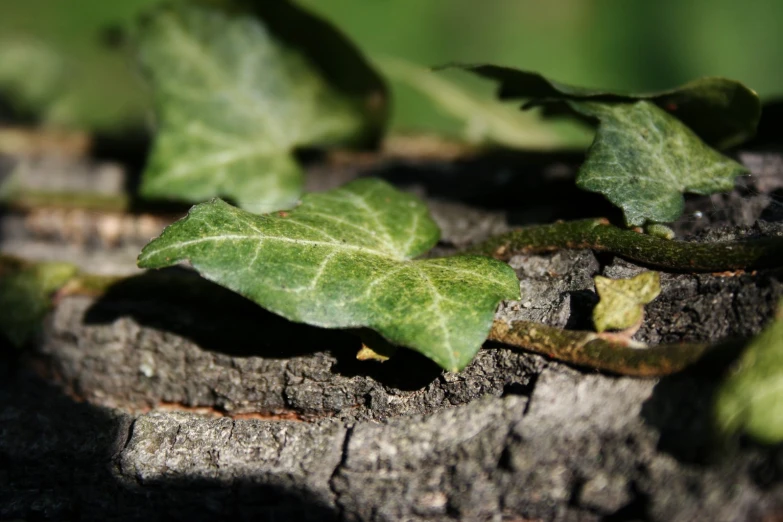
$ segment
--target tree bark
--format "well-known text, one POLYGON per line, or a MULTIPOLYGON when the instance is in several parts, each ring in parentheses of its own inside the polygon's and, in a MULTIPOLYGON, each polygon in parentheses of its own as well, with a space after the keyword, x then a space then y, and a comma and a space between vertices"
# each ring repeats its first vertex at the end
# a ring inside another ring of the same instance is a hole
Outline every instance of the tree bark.
MULTIPOLYGON (((145 274, 133 270, 134 254, 146 238, 128 233, 112 244, 95 234, 83 242, 30 229, 28 209, 3 216, 3 248, 28 257, 59 258, 66 249, 81 267, 95 266, 95 249, 103 259, 103 272, 128 275, 97 296, 60 294, 36 341, 21 354, 6 348, 0 395, 0 519, 165 520, 648 520, 653 521, 770 520, 783 514, 783 451, 742 441, 716 440, 710 418, 712 396, 726 366, 698 365, 663 379, 634 379, 578 368, 490 342, 463 373, 443 372, 418 354, 402 349, 386 363, 356 361, 359 342, 348 333, 292 324, 184 270, 145 274)), ((313 185, 370 173, 410 186, 429 198, 435 217, 445 230, 440 253, 464 248, 517 224, 574 216, 571 165, 551 158, 502 156, 460 162, 381 160, 370 165, 320 167, 313 185)), ((720 274, 663 273, 661 296, 648 306, 646 320, 635 338, 647 343, 708 342, 756 334, 770 318, 783 292, 782 269, 720 274)), ((592 276, 627 277, 648 268, 588 249, 539 254, 511 253, 508 261, 521 278, 522 299, 499 308, 498 321, 525 320, 567 329, 589 329, 594 295, 592 276)), ((745 153, 744 159, 754 170, 753 189, 739 188, 737 194, 690 199, 687 207, 711 213, 701 223, 686 219, 674 226, 681 237, 730 238, 751 234, 780 235, 777 203, 768 195, 783 186, 780 156, 745 153)))

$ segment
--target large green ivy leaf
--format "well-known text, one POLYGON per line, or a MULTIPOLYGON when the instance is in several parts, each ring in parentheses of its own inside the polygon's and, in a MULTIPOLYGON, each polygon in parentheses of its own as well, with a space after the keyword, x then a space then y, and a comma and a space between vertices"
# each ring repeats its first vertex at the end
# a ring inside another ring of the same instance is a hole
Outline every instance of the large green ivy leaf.
POLYGON ((732 190, 736 176, 747 172, 744 167, 705 144, 685 125, 650 102, 641 101, 630 104, 609 104, 589 102, 568 102, 574 109, 585 115, 600 120, 597 134, 577 177, 577 185, 584 189, 602 193, 614 204, 623 209, 627 225, 638 226, 650 222, 668 222, 676 220, 682 213, 684 206, 683 192, 706 194, 732 190))
POLYGON ((593 311, 593 319, 597 332, 603 332, 609 330, 623 330, 632 327, 640 322, 644 315, 644 306, 656 298, 660 292, 660 277, 658 272, 648 271, 628 279, 612 279, 600 276, 595 276, 594 281, 600 300, 593 311))
POLYGON ((783 441, 783 302, 781 302, 774 322, 770 325, 749 344, 728 379, 723 383, 716 396, 715 412, 718 425, 724 433, 732 433, 742 430, 763 442, 776 443, 783 441))
MULTIPOLYGON (((232 198, 241 207, 257 213, 291 207, 298 199, 302 186, 302 172, 292 154, 297 147, 357 143, 377 134, 385 119, 385 90, 378 79, 376 92, 361 96, 333 84, 307 54, 276 35, 263 19, 245 14, 231 14, 194 6, 181 6, 156 10, 139 29, 139 55, 153 85, 159 127, 151 157, 142 180, 141 193, 144 197, 200 201, 216 196, 232 198)), ((357 77, 374 75, 368 68, 351 71, 357 77)))
POLYGON ((144 248, 138 260, 141 268, 162 268, 188 259, 200 274, 245 296, 269 310, 294 321, 331 328, 370 327, 392 343, 413 348, 449 370, 459 370, 470 362, 487 336, 499 300, 519 298, 518 280, 510 266, 483 256, 466 256, 413 260, 436 244, 440 232, 422 202, 380 180, 362 179, 328 192, 304 195, 301 205, 289 212, 258 216, 217 200, 195 206, 187 217, 171 226, 144 248))
POLYGON ((531 99, 534 104, 543 101, 567 100, 612 103, 631 103, 641 100, 647 100, 680 119, 706 142, 719 148, 725 148, 736 145, 752 137, 755 133, 761 114, 761 105, 758 95, 740 82, 718 77, 707 77, 698 79, 676 88, 653 93, 627 94, 573 86, 553 81, 538 73, 491 65, 465 66, 464 68, 483 77, 499 82, 499 97, 506 99, 531 99))
POLYGON ((29 340, 39 327, 41 321, 51 306, 51 295, 78 273, 76 267, 70 264, 57 262, 28 263, 14 259, 0 258, 0 318, 0 330, 14 346, 19 347, 29 340))

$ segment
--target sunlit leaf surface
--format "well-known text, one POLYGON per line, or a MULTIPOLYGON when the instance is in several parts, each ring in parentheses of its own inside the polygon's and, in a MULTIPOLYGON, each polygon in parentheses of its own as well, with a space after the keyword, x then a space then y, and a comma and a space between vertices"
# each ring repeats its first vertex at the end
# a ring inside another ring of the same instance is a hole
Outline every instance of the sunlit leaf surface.
POLYGON ((416 349, 448 370, 460 370, 473 358, 488 334, 498 302, 519 297, 519 286, 515 273, 507 264, 478 255, 414 260, 436 244, 440 232, 421 201, 377 179, 362 179, 330 192, 304 195, 301 205, 291 211, 261 216, 243 211, 218 200, 195 206, 186 218, 176 223, 145 247, 139 258, 139 267, 158 268, 188 260, 200 274, 249 298, 265 308, 291 320, 331 328, 370 327, 394 344, 416 349))

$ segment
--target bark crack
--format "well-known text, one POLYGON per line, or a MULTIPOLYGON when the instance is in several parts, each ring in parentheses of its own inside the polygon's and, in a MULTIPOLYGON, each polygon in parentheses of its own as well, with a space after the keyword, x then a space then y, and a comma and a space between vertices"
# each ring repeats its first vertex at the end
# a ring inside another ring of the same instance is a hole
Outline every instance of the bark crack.
POLYGON ((337 518, 339 520, 344 519, 344 514, 345 508, 339 499, 340 495, 336 482, 341 470, 345 467, 347 460, 350 441, 355 427, 352 425, 346 427, 345 434, 342 442, 341 451, 341 456, 340 460, 333 471, 329 479, 329 488, 332 495, 334 504, 337 509, 339 514, 337 518))

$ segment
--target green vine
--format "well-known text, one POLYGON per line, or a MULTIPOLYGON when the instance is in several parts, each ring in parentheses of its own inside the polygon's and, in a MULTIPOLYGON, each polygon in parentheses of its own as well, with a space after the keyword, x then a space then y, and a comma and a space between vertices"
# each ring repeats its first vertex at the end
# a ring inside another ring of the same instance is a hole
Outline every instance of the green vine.
POLYGON ((510 324, 496 319, 489 335, 489 340, 543 355, 567 363, 623 375, 648 378, 659 377, 679 372, 700 360, 709 352, 720 349, 724 344, 689 343, 670 344, 641 348, 633 347, 633 341, 616 336, 598 334, 594 332, 565 330, 547 325, 524 321, 516 321, 510 324))
POLYGON ((609 252, 648 265, 675 271, 710 272, 754 268, 777 267, 783 265, 783 237, 768 237, 705 243, 669 240, 613 226, 606 219, 588 219, 575 221, 523 227, 498 235, 470 248, 467 253, 486 255, 505 260, 516 254, 534 254, 566 249, 590 249, 600 252, 609 252))

